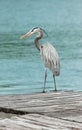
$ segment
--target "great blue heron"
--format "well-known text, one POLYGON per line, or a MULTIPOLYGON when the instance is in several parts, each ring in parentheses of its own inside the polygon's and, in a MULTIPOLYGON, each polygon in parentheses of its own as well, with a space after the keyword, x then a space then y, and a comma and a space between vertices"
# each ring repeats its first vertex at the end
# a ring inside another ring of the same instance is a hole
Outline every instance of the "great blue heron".
POLYGON ((52 71, 54 80, 55 91, 57 91, 56 85, 55 76, 58 76, 60 73, 60 63, 58 54, 55 48, 49 43, 39 44, 39 38, 40 40, 43 36, 43 30, 44 32, 46 31, 41 28, 37 27, 35 28, 33 28, 27 33, 22 36, 21 35, 21 39, 29 36, 34 33, 38 32, 38 35, 35 37, 34 42, 37 49, 39 50, 44 63, 45 69, 45 74, 44 85, 43 92, 45 92, 45 88, 47 75, 47 68, 48 68, 52 71))

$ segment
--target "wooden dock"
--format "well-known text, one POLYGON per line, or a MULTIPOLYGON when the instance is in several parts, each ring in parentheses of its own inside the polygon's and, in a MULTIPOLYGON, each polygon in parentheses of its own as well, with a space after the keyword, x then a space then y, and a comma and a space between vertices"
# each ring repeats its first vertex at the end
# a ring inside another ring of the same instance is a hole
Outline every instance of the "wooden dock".
POLYGON ((0 119, 0 130, 82 130, 82 92, 64 91, 59 91, 57 92, 38 93, 28 94, 10 95, 0 96, 0 111, 2 111, 8 113, 12 113, 17 114, 17 115, 10 118, 0 119))

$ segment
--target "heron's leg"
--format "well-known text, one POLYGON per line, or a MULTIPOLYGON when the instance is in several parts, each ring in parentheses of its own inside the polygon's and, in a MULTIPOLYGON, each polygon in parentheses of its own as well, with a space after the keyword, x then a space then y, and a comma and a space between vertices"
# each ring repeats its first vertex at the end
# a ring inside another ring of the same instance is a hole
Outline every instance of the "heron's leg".
POLYGON ((55 92, 56 90, 57 92, 56 84, 55 75, 53 75, 54 81, 55 92))
POLYGON ((45 92, 45 88, 47 75, 47 69, 45 67, 45 74, 44 81, 44 85, 43 92, 45 92))

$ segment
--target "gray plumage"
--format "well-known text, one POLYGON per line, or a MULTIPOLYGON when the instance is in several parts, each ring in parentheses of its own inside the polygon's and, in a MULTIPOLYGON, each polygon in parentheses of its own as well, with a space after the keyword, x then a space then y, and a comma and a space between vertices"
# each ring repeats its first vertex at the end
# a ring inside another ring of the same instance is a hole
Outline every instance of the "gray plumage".
POLYGON ((48 43, 44 43, 46 44, 43 44, 40 50, 40 53, 43 60, 44 64, 45 67, 50 69, 54 75, 54 76, 58 76, 60 73, 60 63, 58 55, 55 48, 50 44, 48 43))

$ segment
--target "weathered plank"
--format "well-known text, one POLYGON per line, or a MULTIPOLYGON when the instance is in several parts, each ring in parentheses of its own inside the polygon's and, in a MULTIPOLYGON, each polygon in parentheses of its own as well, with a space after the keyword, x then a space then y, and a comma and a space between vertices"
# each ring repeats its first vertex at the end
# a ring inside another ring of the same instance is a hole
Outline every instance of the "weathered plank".
POLYGON ((51 118, 57 119, 61 121, 63 121, 62 120, 67 122, 72 123, 78 124, 77 125, 76 129, 77 128, 82 124, 82 92, 65 91, 59 91, 57 92, 38 93, 28 94, 12 95, 0 96, 0 110, 2 111, 14 113, 18 113, 25 114, 23 113, 34 114, 45 115, 51 118))
POLYGON ((6 119, 0 120, 0 129, 5 130, 82 130, 82 124, 76 123, 77 122, 72 122, 64 120, 63 120, 56 118, 48 117, 43 115, 35 114, 30 114, 26 115, 18 117, 13 117, 10 119, 6 119))

